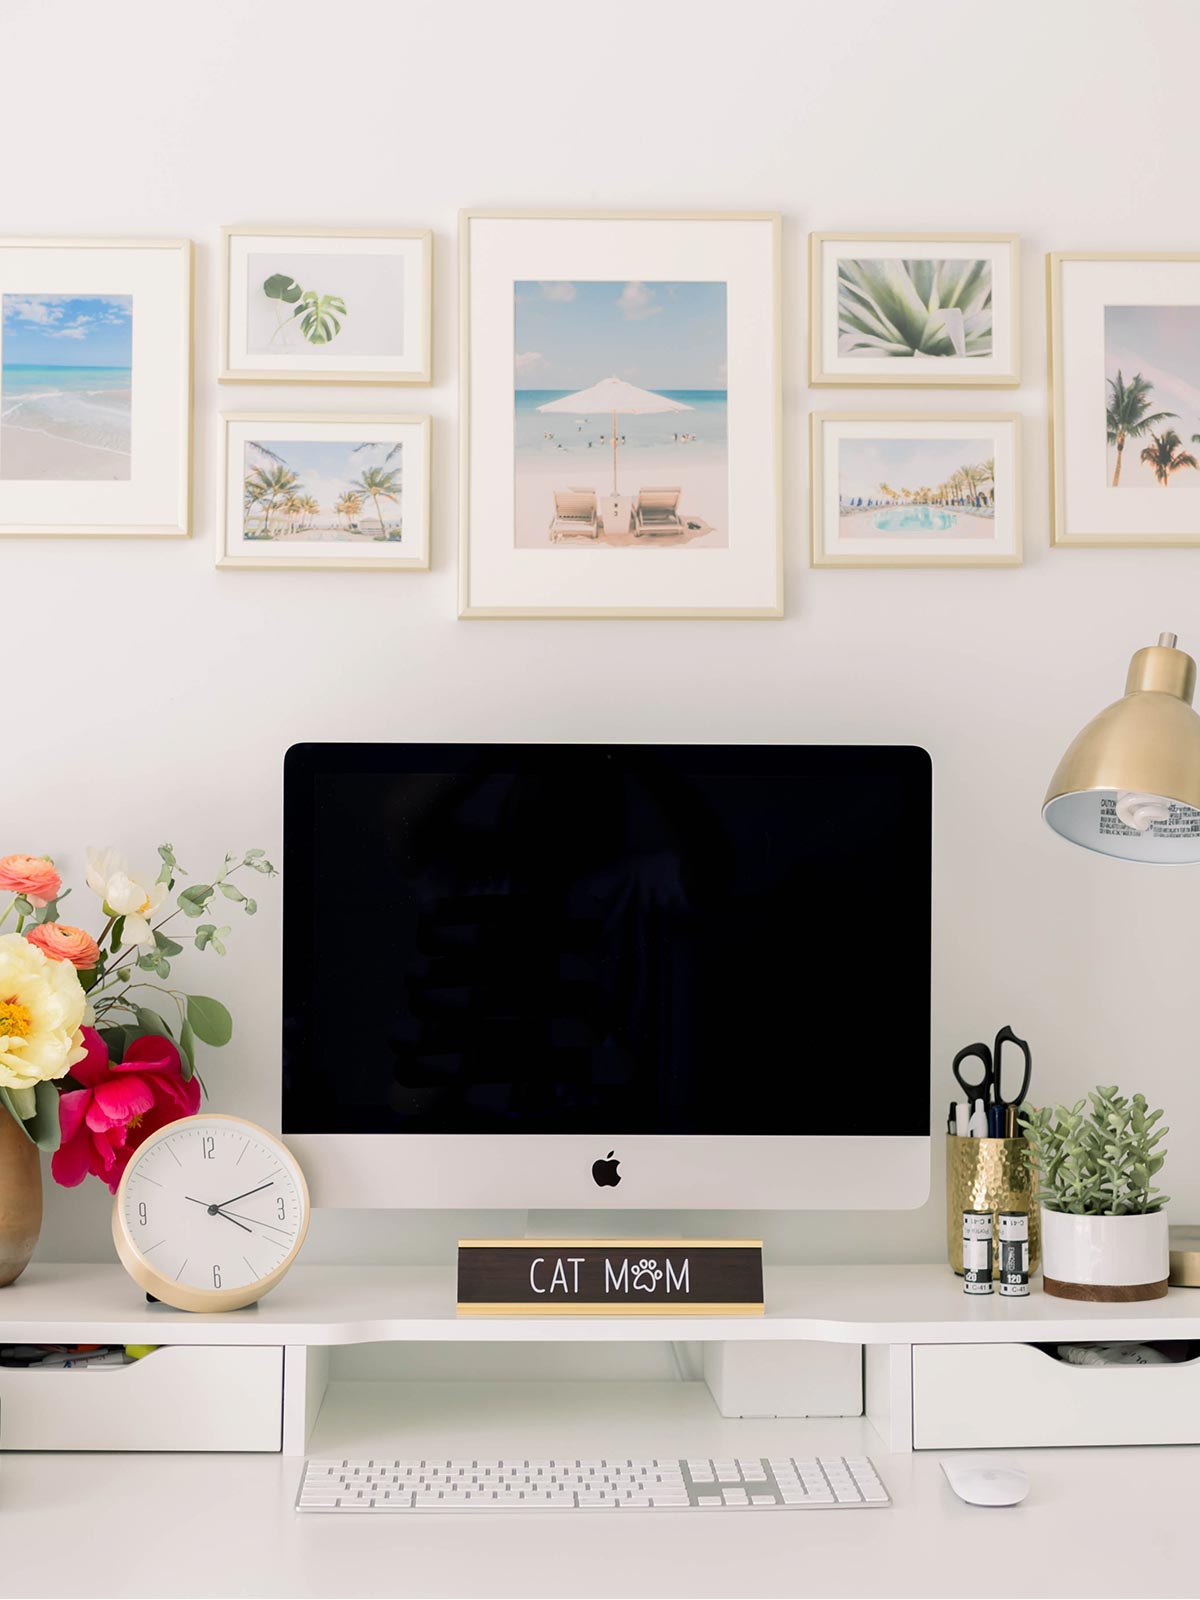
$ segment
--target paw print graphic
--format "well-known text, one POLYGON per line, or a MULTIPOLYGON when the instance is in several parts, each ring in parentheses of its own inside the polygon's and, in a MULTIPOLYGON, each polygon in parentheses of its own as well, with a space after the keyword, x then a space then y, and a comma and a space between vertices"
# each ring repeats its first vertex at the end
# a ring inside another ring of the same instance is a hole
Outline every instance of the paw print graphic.
POLYGON ((643 1258, 633 1265, 631 1285, 634 1290, 652 1293, 657 1282, 661 1281, 664 1273, 658 1267, 655 1259, 643 1258))

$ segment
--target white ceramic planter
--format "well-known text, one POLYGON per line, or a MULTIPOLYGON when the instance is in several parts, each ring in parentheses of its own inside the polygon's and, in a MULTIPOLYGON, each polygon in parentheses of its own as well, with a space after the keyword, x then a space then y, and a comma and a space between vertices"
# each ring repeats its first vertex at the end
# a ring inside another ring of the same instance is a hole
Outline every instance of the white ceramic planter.
POLYGON ((1166 1211, 1122 1216, 1078 1216, 1051 1211, 1041 1207, 1042 1257, 1045 1293, 1068 1299, 1136 1301, 1165 1297, 1169 1270, 1168 1224, 1166 1211))

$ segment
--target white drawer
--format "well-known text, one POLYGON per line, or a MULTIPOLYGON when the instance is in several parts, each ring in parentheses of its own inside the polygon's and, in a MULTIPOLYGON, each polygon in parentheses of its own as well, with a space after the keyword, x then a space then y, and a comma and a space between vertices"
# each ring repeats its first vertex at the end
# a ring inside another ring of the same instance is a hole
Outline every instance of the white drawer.
POLYGON ((283 1351, 281 1347, 233 1346, 173 1346, 161 1348, 127 1367, 62 1370, 0 1369, 0 1450, 141 1451, 280 1451, 282 1423, 283 1351))
POLYGON ((1200 1443, 1200 1361, 1142 1367, 1074 1367, 1029 1344, 973 1344, 969 1345, 918 1345, 913 1347, 913 1445, 917 1449, 1200 1443))

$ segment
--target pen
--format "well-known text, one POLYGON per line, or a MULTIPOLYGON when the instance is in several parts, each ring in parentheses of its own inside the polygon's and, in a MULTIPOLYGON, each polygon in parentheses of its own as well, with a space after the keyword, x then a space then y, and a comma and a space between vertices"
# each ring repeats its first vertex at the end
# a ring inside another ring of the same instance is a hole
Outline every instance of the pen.
POLYGON ((995 1138, 1005 1138, 1005 1107, 998 1104, 993 1104, 987 1107, 988 1137, 995 1138))
POLYGON ((957 1128, 957 1102, 951 1100, 949 1107, 947 1126, 947 1133, 951 1135, 955 1135, 957 1128))

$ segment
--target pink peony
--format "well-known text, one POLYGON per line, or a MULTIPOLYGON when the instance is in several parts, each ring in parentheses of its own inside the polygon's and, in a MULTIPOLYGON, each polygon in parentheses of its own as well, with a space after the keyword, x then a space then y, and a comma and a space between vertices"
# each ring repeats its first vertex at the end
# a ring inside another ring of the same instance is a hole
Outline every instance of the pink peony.
POLYGON ((61 1142, 50 1164, 55 1181, 66 1187, 79 1185, 89 1173, 102 1179, 114 1194, 133 1151, 152 1133, 168 1123, 198 1110, 201 1096, 198 1079, 183 1080, 177 1046, 163 1035, 147 1035, 129 1044, 122 1063, 109 1063, 107 1048, 93 1028, 81 1030, 88 1056, 71 1068, 71 1078, 85 1087, 62 1094, 59 1103, 61 1142))
POLYGON ((37 909, 57 898, 61 887, 61 878, 51 861, 30 855, 14 854, 0 858, 0 890, 23 896, 37 909))
POLYGON ((56 923, 45 923, 29 929, 25 934, 27 941, 43 951, 51 959, 68 962, 78 969, 87 970, 94 968, 99 962, 100 954, 96 941, 85 931, 72 926, 56 923))

